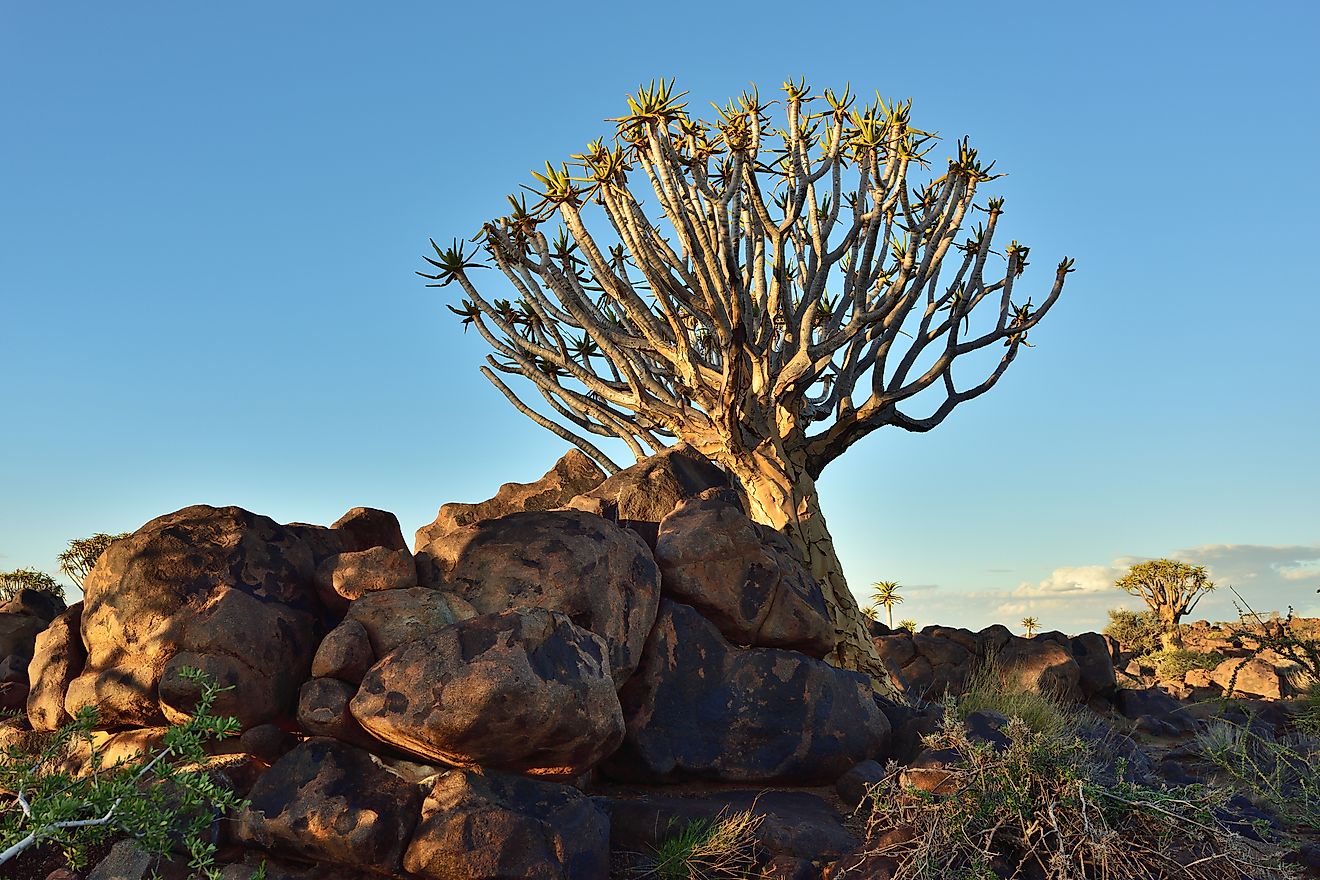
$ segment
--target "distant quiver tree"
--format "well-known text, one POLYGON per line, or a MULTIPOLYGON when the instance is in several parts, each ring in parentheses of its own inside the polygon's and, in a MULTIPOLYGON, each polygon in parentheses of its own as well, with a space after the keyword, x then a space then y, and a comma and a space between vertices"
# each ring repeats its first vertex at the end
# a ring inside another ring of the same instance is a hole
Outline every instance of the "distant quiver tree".
POLYGON ((95 564, 108 547, 115 541, 129 536, 129 533, 108 534, 104 533, 97 533, 87 538, 70 540, 67 549, 59 555, 58 560, 62 571, 73 580, 76 586, 81 590, 85 579, 90 573, 95 564))
POLYGON ((1210 580, 1205 566, 1162 558, 1132 564, 1127 572, 1114 583, 1118 588, 1143 600, 1158 619, 1162 633, 1161 640, 1165 648, 1181 648, 1183 644, 1180 626, 1181 619, 1195 609, 1201 598, 1215 589, 1216 584, 1210 580))
POLYGON ((511 213, 484 224, 471 248, 459 240, 427 257, 431 287, 458 283, 464 298, 453 310, 493 348, 481 371, 520 412, 581 449, 611 474, 620 467, 592 439, 616 438, 638 459, 677 441, 686 442, 737 478, 755 519, 785 532, 824 589, 840 640, 834 661, 851 669, 881 670, 860 611, 846 584, 817 498, 816 481, 829 463, 879 427, 925 432, 997 383, 1061 293, 1072 260, 1059 262, 1052 284, 1036 304, 1016 290, 1030 250, 1018 242, 994 249, 1004 203, 1000 197, 977 202, 980 186, 997 177, 964 138, 945 166, 930 170, 937 136, 910 123, 910 102, 877 100, 862 106, 848 90, 813 95, 806 83, 789 81, 782 101, 763 101, 753 89, 704 120, 691 116, 670 82, 638 88, 610 138, 593 141, 571 160, 534 173, 536 202, 510 195, 511 213), (545 401, 549 416, 532 408, 504 379, 519 376, 545 401), (955 373, 955 362, 972 363, 977 374, 970 382, 955 373), (498 284, 476 269, 498 268, 498 284))

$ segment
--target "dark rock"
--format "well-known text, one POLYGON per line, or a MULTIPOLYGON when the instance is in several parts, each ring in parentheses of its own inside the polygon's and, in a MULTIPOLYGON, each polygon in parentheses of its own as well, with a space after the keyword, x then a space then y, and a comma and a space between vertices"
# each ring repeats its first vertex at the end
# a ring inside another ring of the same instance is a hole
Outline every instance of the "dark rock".
POLYGON ((995 655, 996 669, 1011 687, 1033 693, 1052 696, 1068 702, 1081 702, 1082 694, 1079 684, 1081 675, 1079 665, 1066 648, 1056 640, 1036 638, 1030 639, 1014 638, 995 655))
POLYGON ((30 694, 29 686, 24 682, 9 682, 0 684, 0 712, 23 712, 30 694))
POLYGON ((865 800, 871 787, 884 781, 886 775, 884 767, 875 760, 867 760, 856 765, 836 781, 835 790, 843 804, 850 809, 855 808, 865 800))
POLYGON ((367 630, 358 619, 348 618, 328 633, 321 642, 313 658, 311 673, 314 677, 335 678, 355 684, 359 682, 376 659, 367 630))
POLYGON ((556 462, 549 472, 533 483, 504 483, 494 498, 476 504, 450 503, 441 506, 435 521, 417 531, 414 547, 418 552, 440 535, 485 520, 496 519, 516 512, 550 510, 564 507, 576 496, 596 488, 606 477, 605 473, 581 451, 572 449, 556 462))
POLYGON ((220 694, 213 709, 217 715, 234 715, 245 728, 291 714, 298 687, 307 676, 314 644, 313 627, 320 610, 311 585, 312 553, 297 534, 269 519, 235 507, 219 508, 197 505, 153 520, 131 535, 110 545, 86 580, 81 632, 88 658, 82 674, 68 685, 65 708, 72 715, 84 704, 98 705, 100 727, 138 726, 189 718, 199 687, 178 677, 177 655, 189 654, 189 664, 220 673, 234 689, 220 694))
POLYGON ((297 719, 304 732, 311 735, 331 737, 370 750, 379 749, 380 744, 360 726, 349 710, 349 705, 356 692, 356 686, 334 678, 314 678, 304 683, 300 691, 297 719))
POLYGON ((401 871, 403 853, 415 827, 423 799, 422 790, 372 758, 369 753, 333 739, 313 737, 284 755, 259 779, 249 794, 250 806, 239 815, 237 837, 240 842, 305 859, 395 873, 401 871))
POLYGON ((341 534, 343 552, 361 552, 376 548, 407 552, 408 548, 396 516, 388 511, 363 507, 356 507, 351 509, 331 526, 341 534))
POLYGON ((481 614, 497 613, 519 606, 535 606, 565 613, 574 623, 603 637, 609 646, 611 673, 619 686, 632 674, 654 619, 660 592, 660 574, 648 549, 635 534, 589 514, 573 511, 515 513, 496 520, 485 521, 441 535, 419 551, 417 558, 422 585, 438 587, 468 602, 481 614))
POLYGON ((788 539, 770 527, 755 523, 738 509, 718 499, 692 500, 681 502, 660 524, 654 557, 661 571, 663 593, 669 598, 696 608, 734 644, 793 649, 818 658, 831 653, 837 639, 820 586, 797 560, 788 539))
POLYGON ((808 792, 727 790, 715 793, 693 796, 656 795, 603 797, 596 798, 609 813, 611 846, 618 851, 644 853, 652 852, 666 840, 680 833, 692 822, 714 822, 745 811, 761 818, 754 835, 764 858, 784 857, 820 861, 831 861, 855 850, 859 840, 843 826, 842 817, 821 798, 808 792))
POLYGON ((239 739, 239 745, 242 751, 270 764, 274 763, 298 744, 296 737, 274 724, 264 724, 250 728, 242 733, 239 739))
POLYGON ((0 605, 0 615, 23 615, 35 617, 48 623, 67 609, 63 599, 46 591, 21 588, 11 598, 0 605))
POLYGON ((609 874, 609 820, 591 800, 572 787, 498 773, 479 775, 455 769, 438 777, 424 802, 420 822, 402 863, 406 871, 431 880, 606 880, 609 874))
POLYGON ((639 534, 650 548, 655 549, 660 522, 682 502, 714 489, 721 497, 736 503, 738 496, 727 474, 699 453, 684 444, 678 444, 618 472, 588 492, 574 498, 565 506, 599 515, 639 534))
POLYGON ((1007 735, 1001 731, 1008 725, 1009 719, 998 713, 985 710, 970 712, 963 721, 969 741, 989 744, 997 751, 1002 751, 1008 748, 1011 743, 1007 735))
POLYGON ((26 709, 34 730, 54 731, 72 719, 64 708, 66 691, 70 683, 82 673, 86 659, 80 631, 83 602, 78 602, 56 617, 46 629, 36 637, 33 657, 27 671, 31 686, 26 709))
POLYGON ((29 679, 28 673, 29 659, 16 654, 12 654, 0 660, 0 684, 11 683, 20 683, 26 685, 29 679))
POLYGON ((616 748, 623 735, 623 720, 614 682, 609 673, 607 648, 602 638, 573 624, 566 615, 540 608, 527 607, 459 622, 395 649, 369 670, 350 706, 353 715, 371 735, 406 752, 454 765, 490 767, 518 772, 571 777, 584 773, 616 748))
POLYGON ((622 748, 603 765, 609 776, 626 781, 672 781, 691 779, 792 784, 831 783, 860 761, 884 754, 890 735, 888 723, 873 699, 869 679, 794 652, 761 648, 737 649, 730 645, 712 624, 690 607, 664 600, 636 676, 620 692, 628 728, 622 748))
POLYGON ((1110 654, 1110 648, 1105 636, 1094 632, 1078 634, 1069 641, 1069 651, 1079 667, 1079 683, 1083 696, 1088 699, 1097 696, 1107 696, 1113 693, 1116 686, 1115 672, 1110 654))

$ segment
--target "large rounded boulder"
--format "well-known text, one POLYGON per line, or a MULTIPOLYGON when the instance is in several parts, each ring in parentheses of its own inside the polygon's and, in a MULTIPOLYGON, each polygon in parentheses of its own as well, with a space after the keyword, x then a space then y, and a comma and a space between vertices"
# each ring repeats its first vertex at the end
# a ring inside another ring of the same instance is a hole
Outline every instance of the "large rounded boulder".
POLYGON ((461 766, 494 768, 531 774, 572 777, 589 770, 617 747, 623 735, 623 718, 614 682, 610 675, 606 644, 600 637, 573 624, 566 615, 537 608, 522 608, 463 620, 401 645, 376 663, 365 675, 349 709, 359 724, 379 740, 426 759, 461 766))
POLYGON ((307 677, 315 644, 313 632, 318 609, 312 584, 313 553, 294 531, 241 508, 198 505, 153 520, 127 538, 112 543, 85 581, 80 634, 87 653, 84 671, 68 685, 64 706, 71 715, 86 704, 98 706, 100 727, 144 726, 188 718, 198 696, 198 684, 180 673, 187 666, 201 669, 226 688, 213 707, 216 714, 236 716, 244 728, 292 714, 299 686, 307 677))
POLYGON ((738 508, 717 497, 684 501, 660 523, 655 554, 661 572, 663 593, 669 598, 696 608, 734 644, 798 650, 815 657, 824 657, 834 649, 836 636, 820 586, 796 559, 786 538, 772 528, 755 523, 738 508))
POLYGON ((591 800, 573 787, 504 774, 477 774, 456 770, 439 776, 422 806, 421 818, 403 861, 404 870, 431 880, 605 880, 609 875, 610 819, 591 800))
POLYGON ((890 726, 874 699, 869 677, 843 670, 797 652, 765 648, 737 648, 728 643, 711 622, 689 607, 665 599, 636 676, 620 692, 627 728, 623 746, 601 766, 610 777, 629 782, 678 782, 689 780, 793 785, 831 783, 861 761, 882 756, 890 740, 890 726))
POLYGON ((604 638, 609 648, 609 669, 619 685, 634 672, 655 617, 660 591, 660 574, 648 548, 636 534, 588 513, 576 511, 537 511, 515 513, 498 519, 479 522, 438 536, 417 553, 420 583, 462 598, 481 614, 497 613, 520 606, 535 606, 561 612, 578 625, 604 638))

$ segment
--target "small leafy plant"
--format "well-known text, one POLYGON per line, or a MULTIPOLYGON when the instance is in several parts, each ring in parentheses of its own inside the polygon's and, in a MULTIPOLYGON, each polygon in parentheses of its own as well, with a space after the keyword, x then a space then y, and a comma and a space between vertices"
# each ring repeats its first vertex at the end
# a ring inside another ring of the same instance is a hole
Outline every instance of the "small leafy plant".
POLYGON ((1162 630, 1156 615, 1150 611, 1132 611, 1124 609, 1112 609, 1108 611, 1109 621, 1102 632, 1119 642, 1123 650, 1131 652, 1139 656, 1151 653, 1160 648, 1162 630))
POLYGON ((1320 777, 1315 770, 1320 764, 1320 740, 1303 731, 1278 737, 1263 727, 1237 724, 1221 719, 1201 733, 1196 740, 1202 756, 1211 765, 1225 772, 1255 799, 1266 803, 1290 825, 1320 831, 1320 777))
POLYGON ((189 868, 204 878, 219 878, 211 829, 217 818, 242 806, 242 800, 207 773, 205 743, 239 733, 238 721, 210 714, 217 695, 224 690, 197 669, 184 669, 180 675, 198 684, 200 694, 191 720, 168 728, 158 748, 107 767, 93 737, 96 715, 95 707, 84 707, 75 718, 32 752, 13 745, 0 754, 0 867, 34 847, 50 844, 60 847, 71 866, 82 866, 88 847, 120 837, 131 837, 142 851, 162 855, 179 848, 187 852, 189 868), (71 771, 68 759, 82 748, 89 752, 81 767, 71 771))
POLYGON ((1175 680, 1184 678, 1187 673, 1194 669, 1214 670, 1226 659, 1224 655, 1216 652, 1205 653, 1174 648, 1156 651, 1147 655, 1143 660, 1154 668, 1159 678, 1163 680, 1175 680))

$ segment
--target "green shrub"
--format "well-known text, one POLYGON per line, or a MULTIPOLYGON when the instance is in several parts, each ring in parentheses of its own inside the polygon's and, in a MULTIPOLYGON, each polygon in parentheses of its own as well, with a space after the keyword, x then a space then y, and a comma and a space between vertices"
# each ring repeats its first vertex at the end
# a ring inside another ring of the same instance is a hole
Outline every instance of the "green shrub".
POLYGON ((11 746, 0 752, 0 867, 32 848, 50 843, 61 848, 71 866, 82 866, 88 847, 128 836, 145 852, 162 855, 181 845, 196 876, 219 878, 210 830, 216 818, 242 806, 235 793, 217 784, 205 767, 205 742, 238 733, 237 720, 212 716, 210 711, 221 689, 195 669, 180 672, 200 685, 200 694, 193 719, 167 729, 159 749, 107 767, 91 736, 97 715, 93 706, 82 709, 73 722, 51 735, 31 737, 30 748, 11 746), (67 766, 81 753, 85 756, 77 773, 67 766))
POLYGON ((641 872, 642 876, 661 878, 665 880, 709 880, 750 877, 756 866, 757 832, 763 817, 746 810, 708 820, 695 820, 685 825, 679 833, 663 841, 641 872))
POLYGON ((1320 680, 1312 680, 1308 686, 1301 700, 1301 709, 1296 720, 1297 727, 1303 734, 1320 740, 1320 680))
POLYGON ((1156 615, 1150 611, 1137 612, 1124 609, 1112 609, 1108 611, 1109 621, 1102 632, 1118 641, 1123 650, 1142 655, 1160 650, 1162 629, 1156 615))
POLYGON ((1227 829, 1217 817, 1230 793, 1201 787, 1157 788, 1117 780, 1091 745, 1079 737, 1036 732, 1021 720, 1013 720, 1005 729, 1010 745, 1001 751, 969 740, 961 722, 947 715, 944 729, 929 741, 932 746, 956 751, 960 759, 950 780, 935 794, 903 786, 901 768, 893 767, 887 778, 871 788, 863 852, 850 864, 865 873, 866 859, 886 857, 897 861, 892 880, 944 880, 950 878, 1038 877, 1047 880, 1130 880, 1137 877, 1176 880, 1239 880, 1243 875, 1261 880, 1291 877, 1276 846, 1250 840, 1227 829))
POLYGON ((955 699, 952 708, 959 720, 964 720, 975 711, 994 712, 1011 719, 1020 719, 1034 732, 1051 736, 1063 736, 1077 730, 1077 709, 1056 695, 1033 692, 1014 685, 1004 674, 994 659, 990 658, 975 670, 967 679, 962 695, 955 699))
POLYGON ((1161 679, 1182 679, 1191 669, 1203 669, 1212 670, 1221 664, 1226 658, 1222 654, 1214 652, 1206 653, 1190 651, 1182 649, 1164 649, 1145 655, 1144 662, 1151 664, 1161 679))

